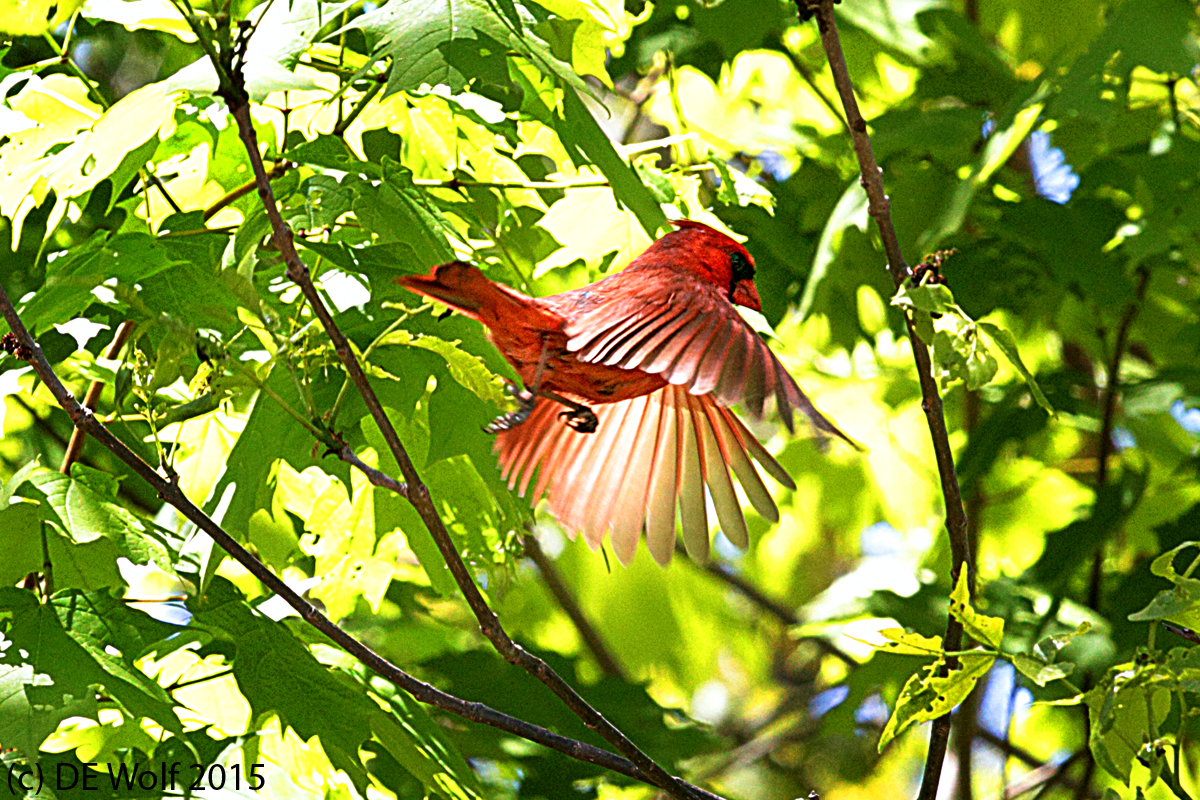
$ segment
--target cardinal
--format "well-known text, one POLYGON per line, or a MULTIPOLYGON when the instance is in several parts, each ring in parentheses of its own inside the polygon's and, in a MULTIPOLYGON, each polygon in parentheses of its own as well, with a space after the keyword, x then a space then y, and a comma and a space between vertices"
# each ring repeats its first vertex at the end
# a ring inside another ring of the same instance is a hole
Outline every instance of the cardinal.
POLYGON ((796 488, 789 475, 729 408, 739 403, 759 419, 769 399, 790 431, 795 408, 801 410, 818 432, 852 441, 816 409, 781 363, 734 307, 761 310, 753 259, 741 244, 705 224, 677 219, 676 229, 657 240, 624 270, 588 286, 548 297, 534 298, 487 279, 478 268, 458 261, 435 266, 429 275, 397 277, 398 283, 484 324, 493 343, 521 377, 526 389, 514 392, 521 407, 492 423, 502 476, 525 497, 533 483, 532 501, 547 497, 550 512, 573 535, 578 531, 595 550, 609 533, 615 554, 624 565, 632 561, 643 530, 651 556, 662 566, 670 562, 676 537, 676 508, 687 554, 698 561, 708 559, 710 529, 705 492, 707 486, 721 531, 740 549, 748 545, 747 527, 731 480, 735 476, 753 507, 767 520, 778 522, 778 510, 754 462, 783 486, 796 488))

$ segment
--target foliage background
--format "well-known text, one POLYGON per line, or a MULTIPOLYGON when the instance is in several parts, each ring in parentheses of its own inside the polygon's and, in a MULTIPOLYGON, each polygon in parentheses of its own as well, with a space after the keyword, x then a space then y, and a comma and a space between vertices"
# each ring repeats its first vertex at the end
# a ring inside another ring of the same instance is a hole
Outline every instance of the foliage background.
MULTIPOLYGON (((929 659, 875 651, 879 630, 900 627, 931 637, 943 632, 951 588, 941 495, 908 344, 815 28, 778 0, 650 3, 593 1, 320 4, 194 6, 199 12, 259 19, 247 70, 267 158, 288 160, 273 183, 311 269, 358 349, 464 553, 509 631, 578 683, 587 697, 661 763, 732 798, 851 797, 914 793, 923 760, 926 725, 875 747, 905 684, 929 659), (501 483, 483 423, 503 409, 506 366, 472 323, 424 308, 388 280, 461 255, 530 294, 549 294, 617 270, 646 245, 662 211, 715 223, 747 237, 776 350, 813 399, 868 451, 822 447, 769 421, 754 426, 799 484, 778 494, 780 524, 751 518, 751 548, 742 554, 717 535, 715 563, 782 605, 773 611, 683 558, 663 572, 643 552, 625 569, 536 517, 543 547, 618 662, 621 675, 604 674, 518 544, 530 504, 501 483)), ((837 8, 845 47, 907 257, 953 246, 944 274, 963 313, 1008 329, 1057 413, 1049 417, 1005 358, 953 355, 965 332, 937 355, 977 566, 976 607, 1005 621, 1004 651, 1075 666, 1044 687, 1000 659, 961 708, 944 790, 962 798, 1015 790, 1042 763, 1047 796, 1196 792, 1196 677, 1185 643, 1156 621, 1196 628, 1197 582, 1153 558, 1200 535, 1197 283, 1200 219, 1196 8, 1190 1, 847 0, 837 8), (1036 643, 1091 625, 1057 651, 1036 643), (1090 689, 1088 705, 1052 705, 1090 689)), ((188 495, 353 633, 423 680, 567 734, 600 743, 562 707, 488 648, 412 510, 326 458, 297 418, 335 425, 369 462, 396 471, 322 336, 285 276, 255 192, 237 133, 196 60, 202 51, 170 3, 91 0, 78 16, 56 5, 49 34, 13 37, 0 63, 0 280, 76 395, 103 379, 100 413, 151 463, 171 463, 188 495), (134 341, 113 360, 102 355, 121 321, 136 321, 134 341)), ((46 763, 179 761, 185 746, 222 765, 264 763, 268 796, 645 797, 652 791, 500 733, 420 710, 275 607, 250 575, 218 554, 93 441, 69 477, 56 474, 71 424, 21 362, 0 360, 5 488, 0 495, 0 586, 0 619, 0 745, 46 763), (25 575, 41 570, 45 540, 58 592, 43 606, 25 575)))

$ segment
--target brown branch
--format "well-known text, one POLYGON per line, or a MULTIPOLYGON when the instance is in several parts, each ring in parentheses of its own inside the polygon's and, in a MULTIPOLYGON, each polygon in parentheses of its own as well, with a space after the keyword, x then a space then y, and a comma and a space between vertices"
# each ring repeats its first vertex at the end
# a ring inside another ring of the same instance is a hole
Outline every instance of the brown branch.
MULTIPOLYGON (((175 481, 165 478, 112 433, 91 411, 82 406, 60 380, 18 316, 4 288, 0 284, 0 312, 9 324, 12 338, 5 337, 6 349, 29 362, 76 427, 84 430, 156 490, 158 496, 209 536, 268 589, 280 597, 307 622, 375 672, 422 702, 474 722, 487 725, 537 743, 576 759, 594 764, 645 783, 654 784, 654 780, 630 761, 608 751, 558 734, 495 710, 481 703, 467 701, 442 691, 408 674, 344 631, 302 597, 187 498, 175 481)), ((699 797, 720 799, 702 790, 696 790, 699 797)))
POLYGON ((608 675, 616 677, 624 677, 619 663, 599 633, 587 618, 562 578, 553 562, 547 557, 535 535, 527 532, 522 538, 525 553, 537 566, 548 589, 575 626, 582 639, 603 672, 608 675))
MULTIPOLYGON (((60 473, 69 474, 71 465, 77 461, 82 451, 86 438, 86 434, 81 428, 74 428, 60 467, 60 473)), ((125 321, 120 324, 109 347, 106 351, 104 357, 111 360, 117 358, 130 336, 135 325, 133 321, 125 321)), ((91 383, 85 395, 83 406, 91 411, 95 410, 105 385, 103 381, 96 380, 91 383)))
MULTIPOLYGON (((884 189, 881 170, 873 154, 866 123, 858 107, 833 14, 834 0, 796 0, 802 18, 815 10, 820 35, 846 115, 846 119, 860 167, 861 181, 868 198, 868 212, 877 225, 893 282, 899 288, 910 275, 890 215, 890 204, 884 189)), ((911 317, 905 316, 922 394, 922 407, 926 415, 936 460, 946 513, 946 524, 952 556, 951 583, 955 582, 962 569, 967 569, 969 578, 970 547, 967 532, 967 521, 956 473, 940 394, 933 375, 929 349, 917 336, 911 317)), ((918 800, 935 800, 951 726, 951 716, 947 714, 934 721, 931 727, 929 747, 918 800)), ((962 647, 962 625, 952 616, 948 619, 944 643, 945 649, 952 652, 962 647)), ((956 667, 956 659, 948 658, 946 668, 956 667)))
MULTIPOLYGON (((953 729, 954 743, 957 762, 955 800, 973 800, 974 793, 973 776, 973 747, 979 727, 978 722, 981 700, 981 692, 972 692, 962 704, 955 718, 953 729)), ((983 508, 985 503, 980 481, 976 481, 966 500, 968 550, 968 574, 971 579, 969 590, 971 594, 975 593, 976 556, 983 508)), ((969 438, 977 430, 982 402, 979 393, 964 387, 964 414, 963 427, 969 438)))
POLYGON ((647 777, 647 782, 682 800, 710 794, 668 773, 586 701, 544 661, 528 652, 509 637, 481 594, 440 516, 430 495, 373 390, 346 337, 336 324, 315 287, 308 269, 295 250, 292 232, 281 217, 268 174, 262 160, 250 115, 250 105, 239 70, 235 69, 233 73, 234 86, 225 81, 217 94, 224 99, 237 124, 255 176, 258 191, 272 228, 272 241, 287 265, 287 276, 299 286, 314 315, 319 319, 337 354, 400 468, 406 490, 404 494, 424 523, 479 624, 481 631, 508 663, 521 667, 540 680, 591 729, 615 747, 647 777))
MULTIPOLYGON (((205 209, 202 220, 206 222, 218 213, 235 202, 257 189, 257 178, 237 187, 227 193, 205 209)), ((268 179, 273 180, 284 175, 294 165, 286 160, 278 160, 267 173, 268 179)))
MULTIPOLYGON (((1107 366, 1106 386, 1102 398, 1102 423, 1099 435, 1096 474, 1096 487, 1097 493, 1109 482, 1109 462, 1114 449, 1112 438, 1120 389, 1120 369, 1127 345, 1128 332, 1139 310, 1149 283, 1150 272, 1141 266, 1134 300, 1125 309, 1118 327, 1112 354, 1107 366)), ((1091 609, 1099 609, 1103 585, 1103 565, 1106 545, 1102 541, 1092 559, 1086 603, 1091 609)), ((1086 796, 1095 771, 1095 762, 1089 750, 1082 756, 1085 760, 1082 780, 1074 796, 1079 800, 1086 796)), ((1085 713, 1083 719, 1083 733, 1086 742, 1090 736, 1091 716, 1085 713)), ((1083 685, 1085 689, 1090 688, 1091 677, 1087 676, 1083 685)))
MULTIPOLYGON (((1102 426, 1099 434, 1096 485, 1098 490, 1108 483, 1110 458, 1114 449, 1112 434, 1115 423, 1117 402, 1121 388, 1120 370, 1127 346, 1128 332, 1139 310, 1148 287, 1150 272, 1143 266, 1139 271, 1139 281, 1136 288, 1135 299, 1125 309, 1119 324, 1112 354, 1107 367, 1107 379, 1102 401, 1102 426)), ((1102 574, 1103 545, 1094 557, 1087 601, 1089 607, 1096 609, 1099 604, 1102 574)))
MULTIPOLYGON (((1017 759, 1033 769, 1033 773, 1056 766, 1045 762, 1024 748, 1007 739, 996 735, 984 728, 980 728, 977 733, 977 738, 1006 755, 1017 759)), ((1077 789, 1079 782, 1067 775, 1063 775, 1058 781, 1069 789, 1077 789)), ((1080 756, 1082 751, 1078 751, 1067 759, 1064 763, 1076 761, 1080 756)), ((1019 783, 1014 781, 1013 788, 1019 783)))

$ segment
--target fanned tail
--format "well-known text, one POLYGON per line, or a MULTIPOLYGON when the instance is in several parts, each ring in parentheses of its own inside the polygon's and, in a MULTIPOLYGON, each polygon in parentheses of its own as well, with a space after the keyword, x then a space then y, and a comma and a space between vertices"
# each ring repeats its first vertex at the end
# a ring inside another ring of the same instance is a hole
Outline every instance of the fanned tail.
POLYGON ((503 476, 525 496, 533 482, 532 501, 546 495, 551 512, 571 534, 580 533, 594 550, 600 547, 606 534, 611 534, 614 551, 623 564, 631 562, 644 529, 651 556, 662 566, 670 562, 675 544, 677 511, 688 555, 697 560, 706 560, 709 552, 709 523, 704 489, 711 495, 721 529, 738 548, 749 545, 746 525, 733 483, 734 476, 758 513, 775 523, 779 512, 754 462, 781 484, 795 489, 792 479, 731 411, 718 404, 712 395, 691 395, 685 387, 669 385, 654 392, 625 401, 594 406, 600 424, 594 434, 579 434, 556 418, 562 407, 543 399, 524 424, 498 435, 496 445, 503 476))

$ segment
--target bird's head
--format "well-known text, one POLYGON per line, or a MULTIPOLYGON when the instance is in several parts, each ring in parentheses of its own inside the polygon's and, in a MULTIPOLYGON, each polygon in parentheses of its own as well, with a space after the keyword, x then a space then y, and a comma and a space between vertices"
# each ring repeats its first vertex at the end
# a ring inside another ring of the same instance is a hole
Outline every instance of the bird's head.
POLYGON ((677 269, 684 269, 719 287, 726 292, 731 302, 761 312, 761 301, 754 281, 755 267, 753 259, 742 245, 728 236, 705 224, 689 220, 672 220, 677 229, 656 240, 639 260, 651 261, 660 264, 668 264, 677 269))

